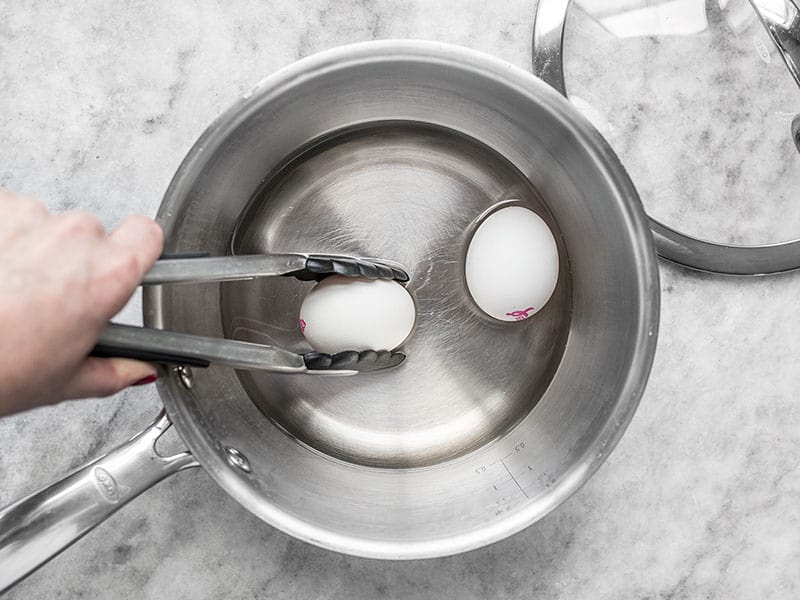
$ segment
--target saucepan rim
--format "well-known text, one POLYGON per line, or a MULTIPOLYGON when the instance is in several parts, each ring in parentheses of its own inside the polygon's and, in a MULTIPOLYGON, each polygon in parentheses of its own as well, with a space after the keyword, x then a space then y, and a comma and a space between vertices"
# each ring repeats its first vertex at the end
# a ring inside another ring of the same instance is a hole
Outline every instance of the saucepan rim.
MULTIPOLYGON (((224 460, 198 424, 182 406, 188 393, 171 378, 159 384, 159 391, 169 415, 184 441, 201 464, 217 483, 246 508, 273 526, 299 539, 336 551, 364 557, 390 559, 413 559, 443 556, 474 549, 505 538, 523 529, 552 511, 581 487, 599 467, 620 439, 635 412, 645 387, 653 362, 658 334, 660 295, 657 259, 649 224, 637 192, 620 161, 598 131, 559 94, 529 72, 486 54, 454 45, 420 40, 384 40, 341 46, 300 60, 267 77, 215 119, 193 146, 178 169, 165 195, 156 218, 163 224, 170 223, 185 199, 185 194, 210 158, 232 132, 265 102, 278 96, 294 85, 333 70, 381 61, 417 61, 466 70, 510 87, 537 103, 545 105, 583 146, 586 152, 603 171, 603 176, 624 200, 621 212, 625 228, 632 237, 638 299, 638 313, 630 316, 636 324, 636 336, 630 364, 617 401, 586 451, 571 465, 546 497, 532 502, 508 516, 471 531, 438 539, 413 542, 368 539, 324 529, 282 510, 263 498, 259 499, 223 465, 224 460)), ((163 316, 158 288, 149 288, 144 293, 145 324, 162 327, 163 316)))

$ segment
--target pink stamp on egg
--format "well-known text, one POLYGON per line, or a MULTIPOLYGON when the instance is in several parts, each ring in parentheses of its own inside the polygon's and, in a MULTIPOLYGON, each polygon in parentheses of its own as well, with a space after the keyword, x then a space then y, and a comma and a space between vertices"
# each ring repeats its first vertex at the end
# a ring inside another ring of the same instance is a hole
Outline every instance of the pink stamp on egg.
POLYGON ((299 326, 302 334, 303 333, 304 333, 307 326, 307 324, 305 320, 301 319, 299 321, 299 326))
POLYGON ((520 321, 528 318, 530 312, 534 310, 533 306, 523 310, 516 310, 511 312, 507 312, 506 315, 511 316, 516 320, 520 321))

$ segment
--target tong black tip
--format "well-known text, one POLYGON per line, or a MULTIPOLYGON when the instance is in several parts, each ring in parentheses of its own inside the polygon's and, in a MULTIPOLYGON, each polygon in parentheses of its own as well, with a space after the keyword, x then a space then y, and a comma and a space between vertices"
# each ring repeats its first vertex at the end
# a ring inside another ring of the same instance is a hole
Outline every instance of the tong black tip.
POLYGON ((307 369, 316 371, 337 370, 349 370, 363 372, 376 371, 395 367, 401 364, 406 358, 404 353, 384 350, 380 351, 367 350, 362 352, 354 351, 345 351, 332 354, 315 352, 306 353, 303 356, 307 369))
POLYGON ((360 277, 368 279, 384 279, 405 282, 409 281, 409 276, 401 267, 371 259, 367 259, 314 254, 308 256, 304 269, 288 274, 303 281, 320 280, 330 275, 335 274, 351 277, 360 277))

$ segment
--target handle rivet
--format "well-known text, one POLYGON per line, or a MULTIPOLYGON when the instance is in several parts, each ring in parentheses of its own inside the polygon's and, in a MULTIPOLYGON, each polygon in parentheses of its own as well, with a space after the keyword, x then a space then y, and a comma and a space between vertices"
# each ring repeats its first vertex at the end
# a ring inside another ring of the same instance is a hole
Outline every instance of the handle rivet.
POLYGON ((178 375, 179 379, 183 386, 187 389, 191 389, 193 384, 193 377, 192 372, 190 367, 185 365, 179 365, 172 370, 178 375))
POLYGON ((230 446, 225 446, 224 450, 225 450, 228 462, 233 466, 238 468, 244 472, 249 473, 252 471, 248 459, 237 449, 230 446))

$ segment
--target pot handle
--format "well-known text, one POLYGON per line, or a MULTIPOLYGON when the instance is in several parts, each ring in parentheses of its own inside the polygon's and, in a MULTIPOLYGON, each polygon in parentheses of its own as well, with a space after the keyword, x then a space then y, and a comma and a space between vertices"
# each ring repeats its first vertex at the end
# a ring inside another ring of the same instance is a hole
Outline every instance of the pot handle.
POLYGON ((172 425, 163 409, 151 425, 125 443, 60 480, 23 499, 0 510, 0 593, 48 561, 106 519, 125 504, 166 477, 183 469, 200 465, 188 451, 167 457, 161 456, 155 448, 156 441, 172 425))

